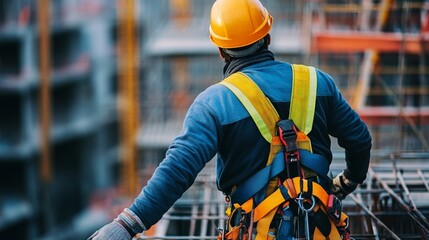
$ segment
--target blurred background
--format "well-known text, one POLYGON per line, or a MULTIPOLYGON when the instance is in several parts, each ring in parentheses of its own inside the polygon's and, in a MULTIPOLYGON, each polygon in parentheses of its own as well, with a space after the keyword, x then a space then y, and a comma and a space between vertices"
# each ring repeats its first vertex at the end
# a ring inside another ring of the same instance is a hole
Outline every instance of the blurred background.
MULTIPOLYGON (((110 221, 125 207, 129 206, 165 155, 165 151, 175 136, 179 134, 186 110, 199 92, 222 79, 223 64, 208 37, 209 15, 213 0, 0 0, 0 239, 84 239, 101 226, 110 221)), ((261 0, 274 18, 271 49, 279 60, 316 66, 331 75, 348 101, 368 125, 373 137, 373 154, 371 167, 366 183, 343 202, 352 221, 352 236, 356 239, 426 239, 429 234, 429 185, 429 0, 309 0, 303 1, 281 0, 261 0)), ((222 227, 225 218, 223 195, 216 192, 213 160, 199 176, 195 183, 154 228, 137 238, 196 239, 214 239, 217 227, 222 227)), ((338 173, 344 166, 344 155, 334 139, 333 174, 338 173)))

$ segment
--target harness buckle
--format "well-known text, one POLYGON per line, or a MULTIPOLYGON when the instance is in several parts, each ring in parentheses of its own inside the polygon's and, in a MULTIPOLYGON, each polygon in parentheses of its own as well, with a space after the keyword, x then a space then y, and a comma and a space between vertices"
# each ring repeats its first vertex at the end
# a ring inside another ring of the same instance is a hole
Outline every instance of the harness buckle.
POLYGON ((220 238, 220 240, 225 240, 225 230, 223 228, 217 227, 216 230, 218 233, 219 238, 218 239, 220 238))
POLYGON ((292 153, 286 152, 284 153, 285 157, 287 178, 292 178, 295 176, 300 176, 302 179, 302 171, 299 159, 299 152, 297 151, 292 153), (296 170, 292 173, 294 174, 291 173, 292 168, 290 165, 292 164, 296 166, 296 170))
POLYGON ((297 143, 298 131, 293 121, 289 119, 285 119, 277 122, 276 126, 277 126, 278 135, 284 147, 284 156, 287 167, 286 166, 287 172, 287 178, 291 178, 297 175, 302 177, 301 167, 299 161, 300 156, 299 155, 298 147, 297 143), (289 164, 294 163, 296 166, 296 171, 291 175, 289 164))
POLYGON ((330 217, 334 220, 335 224, 339 222, 341 218, 342 208, 342 203, 335 195, 331 194, 330 196, 329 194, 327 209, 326 211, 330 217))
POLYGON ((285 147, 285 151, 288 152, 294 152, 298 150, 298 147, 296 142, 297 140, 297 130, 295 125, 292 120, 288 119, 283 119, 285 120, 281 120, 276 124, 277 126, 278 134, 282 143, 285 147))

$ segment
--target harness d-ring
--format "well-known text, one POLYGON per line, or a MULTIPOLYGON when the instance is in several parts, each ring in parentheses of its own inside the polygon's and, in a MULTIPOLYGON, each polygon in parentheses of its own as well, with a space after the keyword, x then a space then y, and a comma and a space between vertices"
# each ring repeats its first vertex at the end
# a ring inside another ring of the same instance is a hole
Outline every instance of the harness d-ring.
POLYGON ((296 199, 296 201, 301 210, 305 212, 309 212, 313 210, 315 206, 316 201, 315 200, 314 196, 310 196, 311 202, 311 204, 309 208, 306 208, 304 205, 304 200, 307 198, 303 198, 302 195, 304 193, 300 193, 296 199))

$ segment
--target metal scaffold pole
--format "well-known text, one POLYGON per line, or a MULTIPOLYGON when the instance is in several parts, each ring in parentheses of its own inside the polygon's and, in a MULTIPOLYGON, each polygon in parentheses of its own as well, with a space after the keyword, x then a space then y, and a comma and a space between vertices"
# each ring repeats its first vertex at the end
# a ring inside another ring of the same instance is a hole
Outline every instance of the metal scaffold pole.
MULTIPOLYGON (((371 78, 374 68, 377 63, 379 57, 377 52, 373 50, 367 50, 362 64, 361 75, 357 87, 357 93, 354 97, 352 102, 352 106, 357 110, 361 109, 365 104, 366 98, 368 94, 371 78)), ((392 0, 382 0, 381 7, 378 12, 376 25, 374 30, 378 32, 382 30, 383 26, 387 23, 387 20, 389 15, 389 11, 393 2, 392 0)), ((367 13, 371 7, 372 2, 367 1, 363 1, 362 3, 365 10, 362 15, 362 22, 361 22, 363 30, 367 30, 369 24, 370 18, 370 14, 367 13)))
MULTIPOLYGON (((428 234, 429 236, 429 224, 426 218, 418 209, 414 207, 415 205, 410 206, 403 200, 401 196, 394 192, 394 190, 389 187, 387 183, 380 178, 374 171, 371 167, 369 171, 373 177, 392 198, 398 203, 400 207, 406 211, 406 212, 411 218, 422 233, 425 238, 423 239, 429 239, 428 234)), ((403 191, 407 193, 408 189, 406 187, 403 191)), ((404 181, 402 181, 402 186, 404 186, 404 181)), ((409 193, 405 195, 407 195, 407 197, 409 197, 409 193)), ((414 203, 411 200, 410 203, 414 203)))
POLYGON ((138 53, 136 27, 135 1, 129 0, 118 0, 118 14, 119 26, 118 30, 119 46, 118 62, 119 74, 118 84, 119 88, 119 112, 121 136, 121 154, 122 165, 121 180, 127 195, 131 196, 135 194, 137 190, 137 177, 136 172, 137 146, 136 144, 138 132, 139 117, 138 108, 138 53))
MULTIPOLYGON (((371 217, 371 220, 373 220, 387 232, 393 239, 400 240, 400 238, 383 223, 371 210, 366 207, 364 203, 357 198, 352 192, 349 196, 363 211, 371 217)), ((379 239, 377 233, 375 233, 376 240, 377 239, 379 239)))

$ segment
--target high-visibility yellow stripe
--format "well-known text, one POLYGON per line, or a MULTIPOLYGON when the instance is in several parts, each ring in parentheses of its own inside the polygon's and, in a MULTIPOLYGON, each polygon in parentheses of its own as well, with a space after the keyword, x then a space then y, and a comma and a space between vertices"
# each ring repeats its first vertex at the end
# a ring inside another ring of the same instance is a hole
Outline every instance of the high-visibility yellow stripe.
POLYGON ((253 119, 263 137, 264 137, 266 141, 270 143, 272 138, 269 129, 260 115, 250 102, 239 89, 232 84, 225 82, 220 83, 222 84, 229 88, 237 96, 253 119))
POLYGON ((257 126, 264 139, 271 144, 272 138, 275 134, 275 126, 280 117, 274 107, 269 100, 268 100, 260 89, 249 77, 242 73, 236 73, 219 83, 229 88, 237 97, 249 113, 257 126))
POLYGON ((290 111, 289 118, 293 120, 298 129, 306 134, 310 132, 312 128, 315 109, 316 96, 317 90, 317 75, 316 70, 312 67, 301 65, 297 65, 292 65, 293 71, 293 83, 291 99, 290 111))
POLYGON ((312 129, 315 112, 316 101, 317 89, 317 75, 316 71, 314 67, 308 67, 310 71, 310 84, 308 100, 308 111, 306 117, 306 124, 305 129, 303 132, 307 135, 311 130, 312 129))

